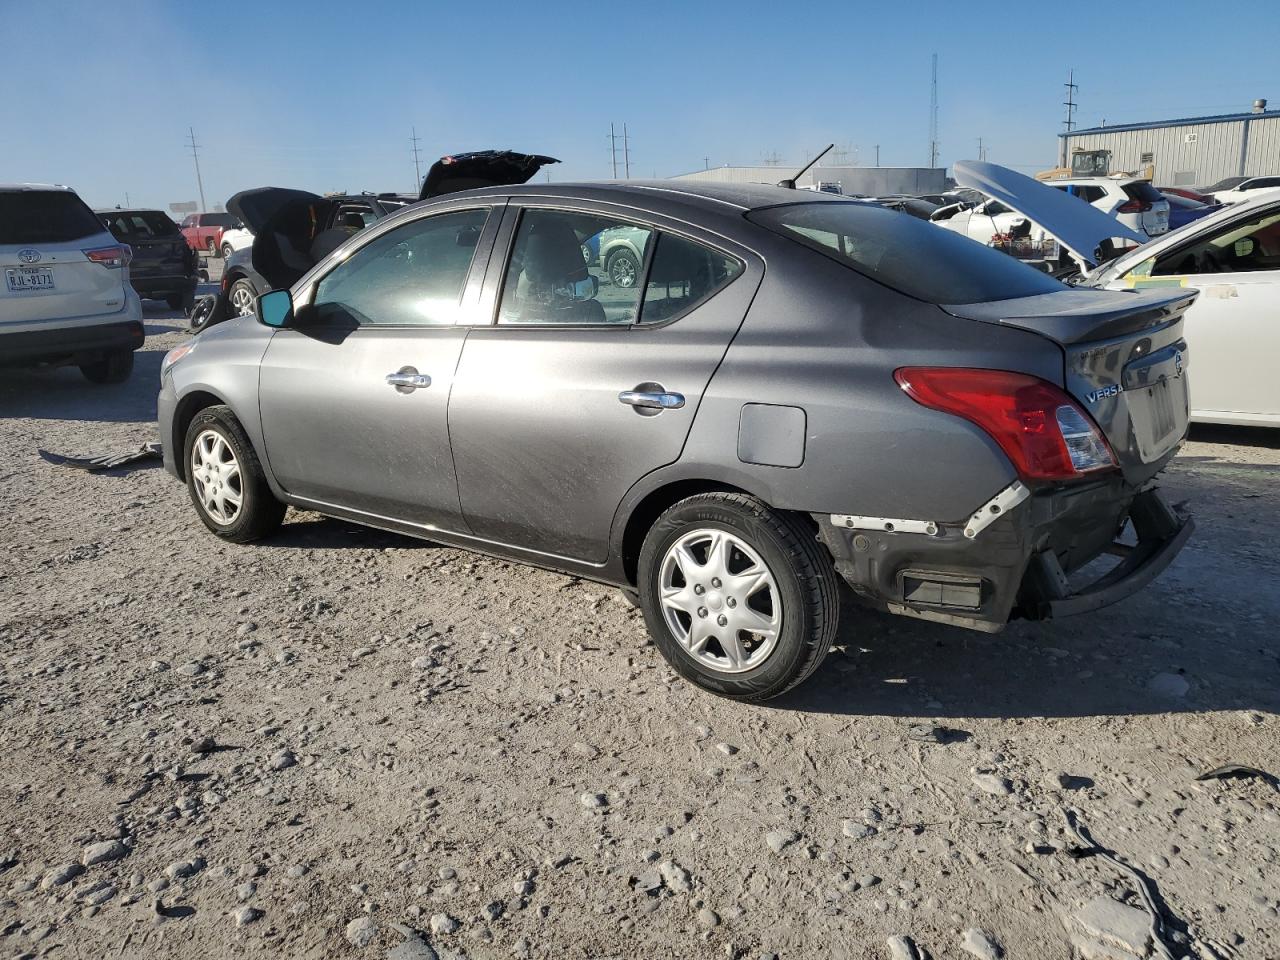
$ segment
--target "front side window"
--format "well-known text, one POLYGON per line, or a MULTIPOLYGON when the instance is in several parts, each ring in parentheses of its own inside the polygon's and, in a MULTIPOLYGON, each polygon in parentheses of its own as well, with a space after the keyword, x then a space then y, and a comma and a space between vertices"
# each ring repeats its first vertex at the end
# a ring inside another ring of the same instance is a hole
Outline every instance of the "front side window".
POLYGON ((359 248, 318 282, 313 304, 319 318, 351 322, 361 325, 450 325, 457 322, 461 298, 474 253, 489 210, 475 209, 441 214, 407 223, 359 248))
POLYGON ((498 321, 504 324, 634 324, 638 318, 643 272, 654 230, 612 217, 567 211, 528 209, 521 216, 505 279, 498 321))
POLYGON ((1135 268, 1135 275, 1169 276, 1247 272, 1267 270, 1280 270, 1280 212, 1273 210, 1225 225, 1208 237, 1188 246, 1170 252, 1156 259, 1153 266, 1143 270, 1149 260, 1135 268))
POLYGON ((754 210, 747 216, 752 222, 813 249, 890 288, 917 299, 936 304, 960 304, 1002 300, 1062 291, 1066 288, 1059 281, 1002 253, 948 229, 872 205, 849 202, 815 202, 790 204, 754 210))

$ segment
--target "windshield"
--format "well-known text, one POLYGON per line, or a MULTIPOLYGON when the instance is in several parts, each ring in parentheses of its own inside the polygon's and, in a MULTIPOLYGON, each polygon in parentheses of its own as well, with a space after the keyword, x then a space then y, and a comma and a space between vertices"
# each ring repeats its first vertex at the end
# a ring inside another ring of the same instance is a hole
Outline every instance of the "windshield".
POLYGON ((29 244, 68 242, 106 232, 103 225, 83 201, 73 192, 61 190, 23 190, 14 192, 0 192, 0 244, 29 244))
POLYGON ((1061 291, 1065 285, 1005 254, 956 233, 906 215, 865 203, 799 203, 749 212, 749 220, 814 249, 899 292, 934 304, 961 304, 1002 300, 1061 291))
POLYGON ((120 239, 143 239, 176 236, 179 232, 176 224, 165 214, 159 211, 109 211, 100 215, 113 235, 120 239))

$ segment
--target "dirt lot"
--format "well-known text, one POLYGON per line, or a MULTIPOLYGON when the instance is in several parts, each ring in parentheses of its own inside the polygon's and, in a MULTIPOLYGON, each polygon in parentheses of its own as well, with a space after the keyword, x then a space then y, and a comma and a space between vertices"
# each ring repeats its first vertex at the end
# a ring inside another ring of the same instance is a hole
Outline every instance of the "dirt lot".
POLYGON ((1195 781, 1196 774, 1232 762, 1280 773, 1280 570, 1275 549, 1280 439, 1273 431, 1198 431, 1167 475, 1166 492, 1198 516, 1194 542, 1152 589, 1105 613, 1048 625, 1019 624, 994 637, 854 611, 844 619, 841 642, 810 684, 765 708, 725 702, 676 681, 646 637, 641 618, 611 589, 300 513, 271 541, 241 548, 217 541, 197 521, 184 489, 156 466, 93 476, 42 462, 37 446, 69 454, 122 449, 152 438, 159 359, 185 336, 168 314, 154 313, 134 377, 122 387, 92 387, 73 370, 0 374, 0 948, 10 956, 96 957, 657 958, 856 958, 910 954, 1026 958, 1156 956, 1134 877, 1101 856, 1072 857, 1064 812, 1075 809, 1097 843, 1150 878, 1175 957, 1280 957, 1280 791, 1261 778, 1195 781), (949 728, 939 743, 911 738, 914 724, 949 728))

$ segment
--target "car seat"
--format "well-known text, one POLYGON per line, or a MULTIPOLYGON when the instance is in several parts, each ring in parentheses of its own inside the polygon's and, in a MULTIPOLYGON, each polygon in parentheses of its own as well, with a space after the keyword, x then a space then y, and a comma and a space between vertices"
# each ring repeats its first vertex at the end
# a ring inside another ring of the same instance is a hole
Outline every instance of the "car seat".
POLYGON ((518 306, 514 320, 521 323, 582 324, 606 323, 604 307, 595 299, 578 299, 573 292, 584 282, 592 279, 586 267, 581 250, 581 242, 567 221, 556 216, 544 216, 535 223, 525 243, 517 292, 518 306))

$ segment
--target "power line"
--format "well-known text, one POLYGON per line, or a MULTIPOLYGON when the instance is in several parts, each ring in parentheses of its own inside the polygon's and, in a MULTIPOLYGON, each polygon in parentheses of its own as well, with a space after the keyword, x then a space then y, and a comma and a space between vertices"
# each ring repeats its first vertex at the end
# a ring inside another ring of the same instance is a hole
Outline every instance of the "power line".
POLYGON ((198 158, 198 154, 199 146, 196 141, 193 128, 189 127, 190 142, 186 145, 191 151, 195 167, 199 192, 201 213, 206 212, 206 207, 201 174, 198 158))
POLYGON ((421 139, 416 137, 416 127, 411 127, 411 150, 414 162, 415 170, 415 183, 418 189, 421 189, 422 181, 420 170, 420 151, 418 145, 421 139))
POLYGON ((1075 127, 1074 114, 1077 104, 1073 98, 1078 90, 1078 85, 1075 84, 1073 76, 1074 72, 1073 67, 1069 71, 1068 81, 1064 85, 1067 91, 1067 99, 1063 102, 1066 109, 1065 129, 1068 133, 1075 127))

